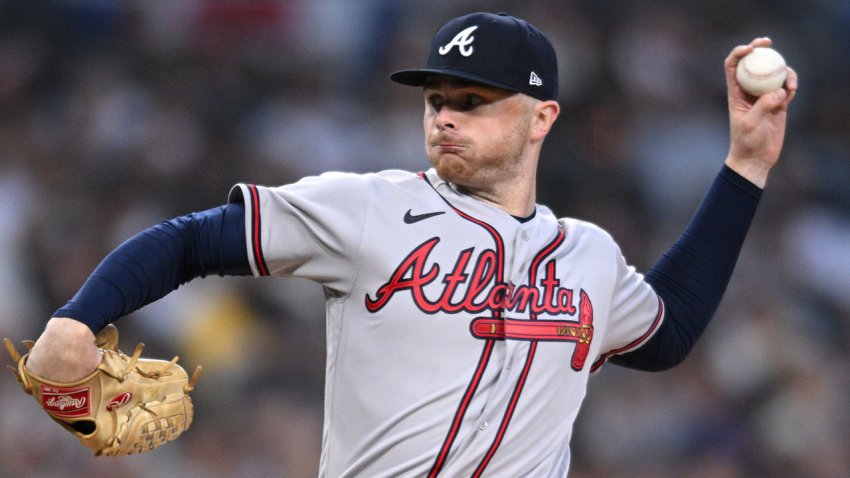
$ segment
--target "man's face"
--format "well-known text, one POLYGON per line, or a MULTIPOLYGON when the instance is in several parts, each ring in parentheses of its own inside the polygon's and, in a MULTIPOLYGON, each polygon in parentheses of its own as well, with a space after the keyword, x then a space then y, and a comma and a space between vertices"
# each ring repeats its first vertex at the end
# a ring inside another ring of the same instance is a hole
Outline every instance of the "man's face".
POLYGON ((527 149, 534 100, 527 96, 496 88, 443 76, 434 76, 429 79, 424 88, 425 110, 423 122, 426 151, 431 163, 443 179, 471 189, 485 189, 501 181, 516 177, 527 149))

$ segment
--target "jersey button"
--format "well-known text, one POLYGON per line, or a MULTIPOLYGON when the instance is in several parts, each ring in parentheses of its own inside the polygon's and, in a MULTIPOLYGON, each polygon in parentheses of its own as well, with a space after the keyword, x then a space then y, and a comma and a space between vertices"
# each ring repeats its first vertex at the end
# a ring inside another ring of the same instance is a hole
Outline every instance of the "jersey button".
POLYGON ((489 425, 487 421, 486 420, 479 424, 478 428, 483 431, 487 429, 489 425))
POLYGON ((529 240, 529 235, 527 231, 523 231, 522 230, 521 235, 522 240, 527 241, 529 240))

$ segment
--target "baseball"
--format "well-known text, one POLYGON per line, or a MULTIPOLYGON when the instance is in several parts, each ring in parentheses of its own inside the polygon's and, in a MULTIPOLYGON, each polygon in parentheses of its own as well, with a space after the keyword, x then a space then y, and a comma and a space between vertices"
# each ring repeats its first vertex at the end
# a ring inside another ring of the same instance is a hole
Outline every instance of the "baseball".
POLYGON ((786 64, 783 58, 776 50, 766 47, 756 47, 751 53, 740 59, 737 66, 736 75, 738 83, 744 91, 753 96, 760 96, 774 91, 783 86, 787 73, 786 64))

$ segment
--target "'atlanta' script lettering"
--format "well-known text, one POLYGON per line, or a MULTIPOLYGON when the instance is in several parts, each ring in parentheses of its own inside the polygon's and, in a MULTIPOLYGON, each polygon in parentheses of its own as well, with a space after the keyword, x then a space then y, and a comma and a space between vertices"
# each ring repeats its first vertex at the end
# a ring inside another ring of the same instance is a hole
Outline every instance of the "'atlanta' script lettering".
POLYGON ((388 281, 377 290, 374 299, 368 293, 364 302, 369 312, 375 312, 383 308, 397 292, 408 292, 417 306, 427 314, 460 312, 479 313, 486 310, 495 311, 510 311, 521 313, 560 315, 573 315, 577 312, 573 302, 573 290, 562 287, 556 273, 556 264, 554 260, 547 262, 544 267, 544 273, 538 284, 522 285, 517 286, 511 283, 495 283, 497 261, 496 252, 488 249, 481 252, 472 265, 473 247, 461 251, 452 270, 442 276, 442 290, 433 287, 430 296, 426 295, 425 288, 440 277, 440 266, 435 263, 428 266, 429 256, 440 239, 435 237, 424 242, 403 259, 388 281), (464 286, 462 294, 456 293, 464 286))

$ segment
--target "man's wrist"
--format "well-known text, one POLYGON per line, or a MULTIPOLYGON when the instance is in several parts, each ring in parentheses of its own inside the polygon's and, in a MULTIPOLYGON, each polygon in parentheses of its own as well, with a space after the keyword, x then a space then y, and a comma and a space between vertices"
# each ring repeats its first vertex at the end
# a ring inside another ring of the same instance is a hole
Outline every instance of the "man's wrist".
POLYGON ((738 159, 730 154, 725 161, 725 165, 761 189, 765 187, 770 168, 761 165, 753 161, 747 161, 738 159))

